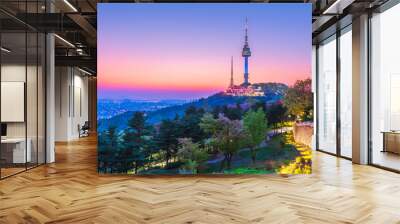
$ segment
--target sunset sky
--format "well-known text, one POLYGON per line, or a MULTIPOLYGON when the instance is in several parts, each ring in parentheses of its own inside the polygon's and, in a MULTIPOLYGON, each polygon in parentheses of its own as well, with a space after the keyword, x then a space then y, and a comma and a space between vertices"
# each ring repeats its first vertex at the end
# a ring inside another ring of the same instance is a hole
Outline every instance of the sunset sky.
POLYGON ((311 77, 311 4, 155 4, 105 4, 98 4, 98 94, 100 99, 194 99, 206 96, 225 89, 229 85, 230 75, 230 59, 233 55, 235 85, 243 82, 244 61, 241 55, 244 39, 245 18, 248 17, 249 29, 249 44, 253 55, 249 59, 249 79, 250 83, 269 82, 280 82, 292 85, 296 80, 311 77))

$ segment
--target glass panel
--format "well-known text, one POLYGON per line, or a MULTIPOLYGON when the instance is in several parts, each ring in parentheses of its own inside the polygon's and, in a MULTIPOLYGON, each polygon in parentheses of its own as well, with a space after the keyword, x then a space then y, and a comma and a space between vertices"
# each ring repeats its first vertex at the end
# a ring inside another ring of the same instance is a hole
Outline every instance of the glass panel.
MULTIPOLYGON (((27 109, 27 150, 31 152, 30 155, 30 160, 28 160, 27 167, 29 168, 37 166, 38 160, 38 140, 37 136, 38 130, 38 69, 38 35, 36 31, 27 29, 27 80, 26 84, 27 88, 26 98, 27 109)), ((37 1, 33 1, 31 2, 27 2, 26 13, 37 13, 39 10, 39 6, 37 1)), ((36 23, 39 21, 34 21, 36 17, 30 18, 32 23, 36 23)))
POLYGON ((45 163, 45 60, 46 56, 45 51, 45 35, 39 32, 38 39, 39 37, 38 46, 38 101, 38 163, 41 164, 45 163))
POLYGON ((320 45, 318 49, 318 146, 320 150, 326 151, 332 153, 336 153, 336 42, 335 35, 328 40, 320 45))
POLYGON ((27 32, 27 54, 28 52, 27 59, 27 80, 26 84, 27 88, 26 100, 27 106, 27 149, 31 152, 27 155, 31 157, 28 161, 28 168, 33 167, 37 165, 38 155, 38 143, 37 139, 38 125, 38 106, 37 108, 38 100, 37 102, 38 94, 38 90, 37 86, 38 82, 38 66, 37 68, 38 59, 37 55, 38 51, 37 47, 38 43, 38 37, 36 32, 27 32))
MULTIPOLYGON (((15 20, 0 12, 0 23, 1 56, 0 60, 1 70, 1 104, 2 140, 0 146, 0 177, 2 178, 16 173, 45 162, 45 71, 44 67, 45 63, 45 35, 29 29, 25 24, 15 20)), ((45 10, 45 0, 39 1, 1 1, 0 7, 6 7, 16 13, 43 13, 45 10)))
POLYGON ((371 96, 371 110, 372 158, 372 163, 389 168, 400 170, 400 105, 398 97, 400 94, 400 65, 399 61, 400 43, 400 34, 398 31, 398 21, 400 21, 400 5, 397 5, 392 8, 380 14, 374 15, 372 19, 372 53, 371 96))
POLYGON ((350 158, 352 157, 352 37, 351 26, 350 29, 345 31, 340 38, 340 111, 341 131, 341 135, 340 139, 341 145, 341 155, 350 158))
POLYGON ((26 149, 25 95, 26 91, 26 36, 25 32, 16 33, 1 33, 1 40, 2 48, 8 50, 1 50, 2 57, 1 58, 1 115, 2 129, 1 152, 2 170, 1 168, 2 177, 8 176, 25 170, 26 162, 31 160, 30 151, 26 149))

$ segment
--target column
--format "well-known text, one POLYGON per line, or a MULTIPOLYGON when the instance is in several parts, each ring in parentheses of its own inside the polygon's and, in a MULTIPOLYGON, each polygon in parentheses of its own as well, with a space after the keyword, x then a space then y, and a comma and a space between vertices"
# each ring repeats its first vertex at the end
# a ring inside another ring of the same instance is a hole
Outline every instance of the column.
POLYGON ((353 96, 352 103, 352 159, 354 163, 361 164, 368 164, 368 88, 368 16, 366 13, 356 18, 353 18, 352 31, 352 65, 353 63, 352 72, 352 94, 353 96))

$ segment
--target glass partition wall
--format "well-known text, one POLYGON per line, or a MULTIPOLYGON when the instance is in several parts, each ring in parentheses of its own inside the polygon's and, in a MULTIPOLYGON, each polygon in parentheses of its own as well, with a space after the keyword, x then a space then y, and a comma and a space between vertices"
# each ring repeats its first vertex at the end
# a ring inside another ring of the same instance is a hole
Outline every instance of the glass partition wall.
POLYGON ((26 52, 25 43, 26 34, 23 32, 7 33, 1 32, 1 39, 2 54, 1 59, 1 108, 1 142, 0 146, 1 152, 1 177, 7 176, 26 170, 26 161, 30 156, 26 149, 29 145, 26 144, 26 110, 25 101, 27 72, 26 71, 26 52))
POLYGON ((370 89, 370 139, 372 143, 370 151, 370 163, 393 170, 400 171, 400 102, 399 98, 400 94, 400 59, 399 55, 400 49, 400 34, 398 26, 400 19, 400 3, 385 11, 373 15, 371 19, 371 66, 370 89))
POLYGON ((348 158, 352 158, 352 38, 351 25, 341 31, 340 39, 339 58, 340 77, 339 86, 340 84, 339 90, 340 104, 339 108, 340 114, 340 155, 348 158))
POLYGON ((324 151, 335 154, 337 146, 336 145, 336 96, 336 80, 337 76, 336 67, 336 37, 335 35, 320 43, 317 51, 318 57, 318 69, 317 73, 318 77, 318 89, 317 94, 318 106, 317 110, 318 112, 318 134, 317 132, 318 149, 324 151))
POLYGON ((352 157, 352 78, 352 43, 351 24, 335 34, 318 44, 316 53, 317 63, 317 115, 317 150, 325 152, 349 159, 352 157))
MULTIPOLYGON (((399 61, 400 43, 400 33, 397 25, 400 20, 400 4, 393 1, 389 1, 376 9, 369 19, 369 32, 368 36, 369 42, 369 103, 369 153, 368 163, 376 166, 394 171, 400 172, 400 99, 400 65, 399 61)), ((317 145, 318 150, 326 152, 350 159, 352 158, 352 35, 351 25, 339 31, 333 36, 318 44, 316 53, 317 61, 317 145)))
MULTIPOLYGON (((1 84, 0 88, 1 92, 0 103, 1 138, 0 151, 0 178, 2 179, 15 174, 45 163, 45 35, 24 23, 16 21, 4 13, 0 13, 0 45, 1 49, 0 64, 1 68, 0 78, 1 84), (8 26, 11 20, 13 29, 8 26)), ((17 5, 27 12, 33 12, 40 9, 31 4, 39 4, 38 1, 28 3, 21 2, 17 5)))

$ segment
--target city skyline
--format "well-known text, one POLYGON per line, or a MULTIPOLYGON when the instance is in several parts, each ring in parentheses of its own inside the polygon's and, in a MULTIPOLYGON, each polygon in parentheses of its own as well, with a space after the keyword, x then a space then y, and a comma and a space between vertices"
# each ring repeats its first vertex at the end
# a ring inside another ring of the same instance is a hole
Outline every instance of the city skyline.
POLYGON ((229 86, 231 71, 231 55, 234 61, 234 76, 235 84, 243 83, 244 67, 242 55, 242 49, 244 42, 245 18, 248 18, 248 29, 249 41, 253 54, 249 62, 249 83, 272 82, 279 82, 291 85, 297 80, 311 77, 311 41, 309 20, 311 9, 307 3, 302 7, 278 4, 270 5, 264 5, 255 7, 251 4, 197 4, 149 5, 145 4, 133 5, 116 4, 108 5, 99 4, 99 75, 98 82, 100 99, 149 99, 153 100, 172 99, 195 99, 208 96, 214 93, 222 91, 229 86), (120 27, 112 27, 113 20, 119 20, 124 15, 126 23, 120 27), (288 23, 287 14, 296 18, 297 23, 288 23), (285 16, 281 15, 282 10, 288 11, 285 16))

